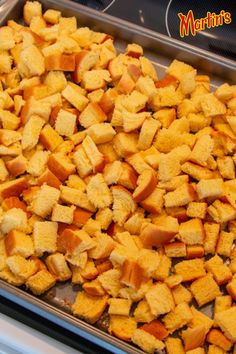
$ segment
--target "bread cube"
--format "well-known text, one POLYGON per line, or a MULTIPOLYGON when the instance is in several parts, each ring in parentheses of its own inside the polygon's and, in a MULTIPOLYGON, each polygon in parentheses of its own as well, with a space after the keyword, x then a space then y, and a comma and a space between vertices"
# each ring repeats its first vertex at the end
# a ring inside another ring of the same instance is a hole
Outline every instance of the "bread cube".
POLYGON ((164 343, 161 341, 157 339, 151 334, 139 328, 135 330, 132 336, 132 342, 139 346, 141 349, 148 353, 154 354, 153 353, 157 350, 162 350, 164 347, 164 343))
POLYGON ((53 206, 59 199, 60 195, 60 191, 57 189, 44 184, 37 193, 30 206, 30 210, 32 211, 36 214, 42 217, 46 217, 47 216, 51 213, 53 206))
POLYGON ((216 178, 218 179, 204 179, 200 181, 197 185, 197 191, 199 199, 202 199, 208 197, 219 197, 223 192, 223 180, 220 178, 216 178))
POLYGON ((68 187, 66 186, 61 186, 60 189, 61 192, 60 197, 62 200, 64 202, 75 205, 85 210, 94 212, 96 209, 93 204, 89 201, 87 194, 77 189, 68 187))
POLYGON ((158 283, 154 285, 147 291, 146 295, 146 299, 150 307, 151 311, 152 314, 156 316, 167 313, 174 309, 175 306, 171 291, 165 283, 158 283))
POLYGON ((88 198, 93 205, 97 208, 104 208, 109 206, 112 202, 112 195, 108 187, 103 178, 102 174, 96 174, 96 175, 92 177, 87 185, 86 189, 88 197, 88 198))
POLYGON ((53 206, 51 219, 52 221, 63 222, 69 224, 73 223, 74 211, 76 208, 75 206, 71 206, 69 207, 58 204, 56 204, 53 206))
POLYGON ((47 165, 50 170, 59 180, 64 181, 72 174, 75 173, 75 167, 73 163, 71 163, 70 159, 62 153, 58 152, 60 153, 55 153, 50 155, 48 161, 47 165))
POLYGON ((47 149, 51 151, 54 151, 63 141, 62 137, 48 124, 44 126, 45 127, 41 130, 40 137, 40 141, 44 146, 47 149))
POLYGON ((204 277, 206 274, 204 267, 204 264, 202 259, 194 259, 190 260, 185 260, 176 264, 175 266, 176 274, 181 275, 183 279, 183 281, 189 281, 193 280, 197 278, 204 277))
POLYGON ((186 183, 181 186, 177 188, 176 189, 175 191, 167 193, 168 194, 164 195, 165 205, 166 207, 181 206, 188 204, 188 203, 193 201, 196 197, 196 193, 192 186, 190 184, 186 183))
POLYGON ((177 305, 184 302, 189 303, 191 302, 193 297, 192 296, 191 292, 185 288, 182 284, 180 284, 178 285, 172 289, 172 294, 176 305, 177 305))
POLYGON ((208 273, 208 274, 196 280, 191 284, 190 289, 193 294, 193 295, 197 302, 200 307, 209 302, 213 300, 219 295, 220 295, 220 290, 217 284, 214 280, 212 274, 208 273))
POLYGON ((26 284, 25 282, 26 285, 34 295, 41 295, 55 285, 56 281, 55 277, 49 272, 45 269, 43 269, 38 272, 27 279, 26 284))
POLYGON ((59 253, 55 253, 55 254, 50 255, 47 257, 45 261, 49 271, 55 277, 57 281, 65 281, 71 278, 72 274, 70 269, 67 264, 67 263, 63 254, 59 253))
POLYGON ((166 315, 163 317, 163 321, 169 333, 173 333, 176 330, 184 326, 189 323, 192 319, 193 317, 192 312, 188 304, 183 302, 179 304, 166 315))
POLYGON ((6 234, 12 230, 15 230, 24 232, 29 233, 29 227, 27 221, 27 215, 22 209, 18 208, 14 208, 7 210, 2 217, 1 226, 1 231, 5 234, 6 234))
POLYGON ((137 327, 137 323, 136 323, 135 319, 127 316, 115 315, 110 315, 110 321, 108 331, 115 336, 123 340, 130 342, 133 334, 137 327))
POLYGON ((215 317, 215 321, 218 326, 219 324, 219 326, 224 333, 227 338, 232 341, 236 341, 236 332, 235 321, 234 321, 236 314, 236 307, 231 307, 230 309, 217 313, 215 317))
POLYGON ((166 340, 165 343, 167 351, 168 354, 185 354, 185 352, 182 344, 181 339, 172 337, 169 336, 166 340))
POLYGON ((33 242, 31 237, 20 231, 15 230, 11 230, 7 235, 4 240, 5 242, 6 254, 9 256, 16 255, 20 255, 25 258, 27 258, 33 254, 34 252, 34 247, 33 242))
POLYGON ((35 248, 36 253, 40 256, 45 252, 52 253, 56 252, 57 246, 57 237, 58 225, 56 222, 46 221, 36 221, 34 224, 33 233, 33 237, 35 248))
POLYGON ((219 286, 226 283, 232 279, 232 274, 229 268, 230 267, 225 266, 222 259, 217 255, 216 255, 210 259, 205 263, 205 267, 207 271, 212 273, 214 277, 219 286))
POLYGON ((219 236, 218 243, 217 242, 216 252, 221 255, 223 256, 230 257, 231 252, 234 239, 235 239, 235 235, 234 234, 230 232, 226 232, 222 231, 219 236))

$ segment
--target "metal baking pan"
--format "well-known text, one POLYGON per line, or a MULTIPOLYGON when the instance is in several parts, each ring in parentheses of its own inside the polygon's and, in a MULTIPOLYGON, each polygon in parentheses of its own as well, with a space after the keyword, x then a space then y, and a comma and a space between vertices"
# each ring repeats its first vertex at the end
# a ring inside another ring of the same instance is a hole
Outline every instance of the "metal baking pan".
MULTIPOLYGON (((124 51, 128 43, 139 43, 144 49, 144 55, 150 59, 156 68, 159 79, 165 75, 165 70, 174 58, 181 60, 194 66, 198 71, 198 73, 210 75, 211 83, 213 89, 224 82, 232 83, 236 81, 236 63, 232 61, 217 55, 186 44, 155 32, 83 6, 67 0, 41 0, 44 11, 49 8, 60 10, 64 16, 76 16, 78 20, 78 26, 87 26, 96 31, 104 32, 110 34, 115 37, 115 45, 118 52, 124 51)), ((122 341, 108 334, 105 329, 107 323, 105 314, 94 327, 72 316, 69 304, 74 302, 78 291, 82 289, 78 285, 71 287, 68 282, 64 283, 59 283, 46 294, 40 297, 36 297, 27 292, 22 288, 17 288, 0 280, 0 294, 23 307, 40 315, 45 318, 98 345, 112 352, 119 353, 144 353, 135 346, 122 341)), ((25 0, 14 0, 0 1, 0 26, 5 25, 9 19, 13 19, 18 22, 23 24, 23 18, 22 16, 25 0)), ((212 304, 200 310, 211 316, 212 312, 212 304)))

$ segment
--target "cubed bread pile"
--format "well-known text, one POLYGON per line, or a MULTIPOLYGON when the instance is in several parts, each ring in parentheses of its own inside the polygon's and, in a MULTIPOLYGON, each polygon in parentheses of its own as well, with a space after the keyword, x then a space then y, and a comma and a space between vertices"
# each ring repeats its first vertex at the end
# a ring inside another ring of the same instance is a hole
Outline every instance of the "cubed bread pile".
POLYGON ((41 3, 26 1, 24 8, 25 27, 10 19, 5 27, 0 28, 0 194, 1 200, 0 221, 0 278, 16 286, 24 286, 35 295, 42 295, 58 282, 70 281, 71 285, 81 284, 83 289, 72 306, 72 314, 94 325, 107 310, 109 317, 109 333, 128 342, 132 342, 148 353, 166 348, 167 354, 204 354, 204 343, 208 343, 208 354, 236 352, 236 248, 234 244, 236 236, 236 85, 223 84, 214 92, 210 92, 210 78, 205 75, 198 75, 193 67, 175 59, 166 70, 166 76, 159 78, 153 65, 143 54, 143 49, 137 44, 129 44, 124 53, 117 54, 112 36, 94 31, 86 27, 77 27, 76 17, 65 18, 59 11, 50 9, 43 12, 41 3), (214 317, 210 318, 201 312, 202 306, 214 301, 214 317))

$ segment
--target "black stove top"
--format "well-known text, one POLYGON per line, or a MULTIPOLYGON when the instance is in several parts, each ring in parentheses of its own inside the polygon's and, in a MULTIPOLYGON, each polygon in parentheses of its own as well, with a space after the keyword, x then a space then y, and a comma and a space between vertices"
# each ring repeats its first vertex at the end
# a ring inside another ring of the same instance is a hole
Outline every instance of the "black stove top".
POLYGON ((186 0, 100 0, 74 0, 74 1, 87 6, 141 26, 182 41, 225 57, 236 60, 236 0, 208 0, 206 1, 186 0), (181 22, 184 29, 189 30, 189 34, 184 33, 182 38, 180 34, 180 30, 181 22), (181 16, 177 14, 182 14, 182 22, 181 16))

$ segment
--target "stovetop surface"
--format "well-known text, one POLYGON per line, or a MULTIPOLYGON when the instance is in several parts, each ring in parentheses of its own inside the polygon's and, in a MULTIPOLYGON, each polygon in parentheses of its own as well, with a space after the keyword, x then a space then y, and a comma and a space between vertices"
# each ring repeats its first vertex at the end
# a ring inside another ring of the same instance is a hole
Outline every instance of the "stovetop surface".
POLYGON ((185 42, 198 47, 215 53, 236 61, 236 1, 234 0, 209 0, 204 1, 190 0, 125 0, 74 0, 74 1, 95 9, 109 14, 155 31, 168 36, 185 42), (222 21, 222 25, 214 26, 208 29, 205 23, 205 29, 197 31, 193 36, 191 32, 183 37, 180 36, 180 19, 178 15, 180 12, 187 17, 188 11, 192 11, 194 20, 205 18, 208 11, 213 19, 218 15, 223 11, 230 13, 231 23, 226 24, 223 16, 222 21))

